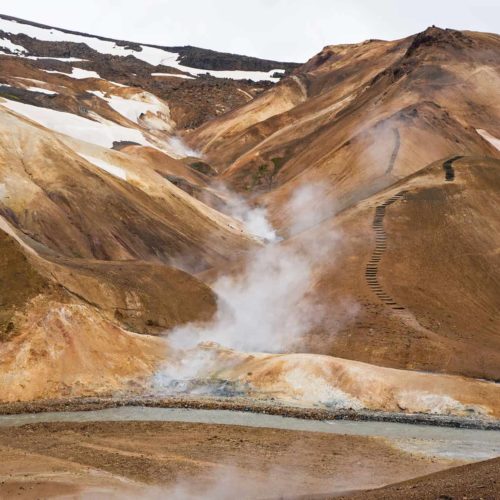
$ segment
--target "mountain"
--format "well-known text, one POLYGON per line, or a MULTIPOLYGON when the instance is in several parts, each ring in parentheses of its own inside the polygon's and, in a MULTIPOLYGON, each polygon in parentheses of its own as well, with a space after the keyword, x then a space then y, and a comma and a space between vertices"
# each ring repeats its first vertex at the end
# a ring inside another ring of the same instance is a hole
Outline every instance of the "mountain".
POLYGON ((390 367, 454 373, 499 381, 499 269, 499 229, 495 209, 498 202, 500 115, 498 92, 500 81, 500 39, 498 35, 431 28, 417 35, 391 42, 372 40, 359 44, 327 47, 280 83, 250 103, 205 124, 187 135, 187 143, 201 151, 229 185, 269 208, 273 222, 283 236, 290 236, 294 218, 287 202, 301 185, 322 185, 321 200, 310 199, 311 209, 320 213, 317 226, 294 237, 295 242, 317 240, 326 232, 342 234, 329 262, 318 266, 315 289, 318 299, 333 311, 338 309, 339 297, 348 297, 360 307, 355 316, 334 333, 328 321, 305 339, 297 349, 355 359, 390 367))
POLYGON ((104 395, 170 394, 171 388, 229 394, 345 409, 498 418, 500 367, 500 230, 497 213, 500 200, 500 36, 432 27, 401 40, 328 46, 301 66, 187 47, 163 47, 109 39, 0 16, 0 359, 1 401, 104 395))
MULTIPOLYGON (((360 44, 328 47, 268 92, 246 105, 204 125, 188 136, 188 142, 201 150, 210 161, 224 171, 224 176, 231 185, 243 190, 276 188, 278 194, 290 190, 299 176, 321 177, 320 169, 334 176, 345 163, 361 178, 349 176, 349 182, 361 189, 377 177, 377 187, 408 175, 434 161, 450 154, 468 153, 498 156, 498 150, 484 138, 484 130, 492 136, 498 137, 499 104, 494 98, 498 82, 498 54, 500 38, 495 35, 430 28, 419 35, 392 42, 370 40, 360 44), (368 172, 355 168, 367 158, 372 166, 368 172), (417 141, 426 141, 427 148, 415 147, 417 141), (394 163, 386 165, 394 153, 394 163)), ((347 185, 340 195, 352 201, 357 196, 347 185)))
MULTIPOLYGON (((190 46, 178 47, 165 47, 118 40, 61 29, 0 14, 0 54, 6 54, 26 63, 17 65, 19 74, 36 71, 69 74, 76 78, 94 77, 98 76, 122 85, 138 87, 154 93, 158 97, 168 99, 174 120, 179 127, 194 127, 241 104, 269 87, 286 73, 292 71, 299 64, 279 62, 219 52, 190 46)), ((11 71, 1 71, 8 75, 11 71)))

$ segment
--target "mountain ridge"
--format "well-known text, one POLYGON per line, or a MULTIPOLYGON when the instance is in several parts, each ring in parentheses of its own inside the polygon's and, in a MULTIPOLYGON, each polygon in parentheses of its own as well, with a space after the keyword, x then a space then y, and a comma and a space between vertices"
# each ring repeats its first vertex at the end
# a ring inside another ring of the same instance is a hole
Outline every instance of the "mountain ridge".
POLYGON ((188 45, 186 46, 169 46, 154 44, 121 40, 74 30, 70 30, 23 19, 0 13, 0 19, 10 20, 15 22, 45 29, 60 31, 64 33, 98 39, 100 40, 114 42, 118 45, 126 47, 132 47, 140 51, 140 46, 145 46, 175 52, 181 53, 181 61, 194 68, 221 70, 231 70, 266 71, 273 69, 280 69, 291 70, 299 66, 299 63, 274 61, 251 56, 227 53, 188 45), (188 63, 194 61, 199 57, 200 53, 205 57, 204 62, 213 60, 213 64, 203 65, 192 65, 188 63), (222 61, 216 60, 222 57, 222 61))
MULTIPOLYGON (((31 376, 26 386, 14 385, 4 399, 155 392, 180 387, 222 387, 264 398, 279 391, 279 399, 344 408, 401 411, 495 418, 498 371, 498 248, 500 235, 494 207, 498 204, 500 161, 500 106, 495 97, 500 84, 499 37, 434 28, 399 40, 329 46, 279 80, 268 73, 212 70, 212 77, 182 63, 182 54, 144 45, 120 45, 105 40, 10 23, 11 36, 0 37, 0 80, 0 223, 12 258, 37 254, 19 271, 30 290, 0 319, 1 351, 9 361, 0 376, 23 384, 18 366, 31 376), (47 388, 38 383, 38 373, 50 378, 47 388), (93 377, 99 364, 107 366, 100 379, 93 377), (465 378, 473 398, 460 393, 465 378), (374 381, 369 393, 362 388, 367 377, 374 381), (135 359, 124 364, 129 349, 135 359), (394 378, 387 386, 384 373, 394 378)), ((6 266, 0 268, 0 280, 13 280, 6 266)))

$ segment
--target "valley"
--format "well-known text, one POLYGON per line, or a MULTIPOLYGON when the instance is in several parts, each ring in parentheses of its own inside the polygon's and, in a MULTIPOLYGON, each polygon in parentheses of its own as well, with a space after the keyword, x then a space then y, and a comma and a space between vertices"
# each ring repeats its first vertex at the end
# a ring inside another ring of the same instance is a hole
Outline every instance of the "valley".
MULTIPOLYGON (((0 498, 68 495, 77 498, 134 498, 146 487, 148 497, 159 498, 167 491, 180 498, 198 498, 208 481, 213 499, 238 486, 244 498, 345 495, 395 495, 394 490, 372 490, 409 480, 425 499, 436 481, 452 491, 455 467, 496 457, 500 417, 500 104, 500 35, 432 27, 404 38, 328 46, 304 63, 280 62, 188 46, 173 47, 114 40, 0 15, 0 446, 9 457, 1 469, 0 498), (482 436, 466 445, 469 454, 452 453, 459 444, 445 435, 482 436), (359 433, 325 430, 336 424, 370 429, 359 433), (300 416, 298 427, 273 426, 272 418, 290 421, 300 416), (376 430, 404 428, 404 440, 376 430), (148 420, 145 416, 161 410, 177 417, 148 420), (229 417, 209 418, 246 411, 236 425, 229 417), (202 420, 183 420, 184 412, 204 416, 202 420), (354 464, 367 474, 352 477, 354 464), (85 410, 88 417, 65 421, 85 410), (134 418, 118 418, 129 410, 134 418)), ((464 468, 490 477, 499 460, 464 468)), ((498 485, 488 482, 488 494, 498 494, 498 485)))

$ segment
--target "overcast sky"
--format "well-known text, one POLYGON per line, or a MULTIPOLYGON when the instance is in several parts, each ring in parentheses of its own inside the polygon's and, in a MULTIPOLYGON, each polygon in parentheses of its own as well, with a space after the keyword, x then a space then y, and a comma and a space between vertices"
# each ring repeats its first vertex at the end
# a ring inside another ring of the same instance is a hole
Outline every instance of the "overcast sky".
POLYGON ((2 2, 0 12, 22 18, 56 26, 126 40, 167 45, 191 45, 272 59, 302 62, 321 50, 325 45, 357 42, 370 38, 394 39, 418 32, 433 24, 438 26, 500 33, 500 0, 244 0, 16 0, 12 2, 2 2))

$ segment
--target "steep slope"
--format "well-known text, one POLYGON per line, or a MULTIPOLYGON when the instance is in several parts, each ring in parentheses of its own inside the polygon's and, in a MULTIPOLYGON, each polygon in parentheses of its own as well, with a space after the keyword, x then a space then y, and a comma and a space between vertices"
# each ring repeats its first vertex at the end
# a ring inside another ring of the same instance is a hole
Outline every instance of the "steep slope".
POLYGON ((333 355, 391 367, 454 373, 496 380, 500 379, 499 309, 500 269, 497 249, 500 243, 497 219, 499 164, 500 100, 496 98, 500 82, 500 36, 488 34, 431 28, 417 35, 394 42, 372 40, 359 44, 328 47, 270 90, 247 105, 210 122, 186 136, 190 145, 202 150, 207 160, 222 171, 221 178, 256 202, 265 204, 277 228, 289 247, 330 246, 332 251, 314 262, 313 295, 329 314, 293 349, 333 355), (308 207, 293 208, 289 201, 312 186, 319 187, 320 195, 307 200, 308 207), (315 214, 308 225, 296 228, 303 211, 315 214), (324 234, 336 235, 334 244, 325 240, 324 234), (293 99, 283 100, 293 90, 293 99))
POLYGON ((260 147, 275 137, 282 141, 288 140, 293 131, 298 138, 305 136, 330 120, 381 71, 394 62, 403 54, 408 41, 394 42, 370 41, 361 44, 327 47, 307 63, 294 71, 293 77, 283 79, 280 83, 245 106, 208 123, 187 136, 188 141, 202 151, 208 159, 221 168, 226 168, 238 158, 243 155, 257 154, 260 147))
POLYGON ((104 394, 128 395, 155 389, 166 362, 175 368, 163 378, 176 385, 191 359, 177 344, 192 346, 195 368, 209 360, 207 373, 190 372, 189 383, 237 387, 252 397, 276 397, 283 401, 359 409, 499 417, 497 382, 500 378, 500 262, 500 231, 496 211, 500 201, 499 99, 500 38, 496 35, 432 28, 406 39, 327 47, 300 68, 281 64, 280 69, 294 72, 277 82, 272 63, 190 48, 164 48, 117 41, 0 18, 0 194, 0 243, 4 249, 0 270, 0 358, 1 400, 104 394), (221 341, 222 346, 194 347, 199 340, 221 341), (266 74, 267 83, 253 83, 250 72, 266 74), (249 354, 224 348, 264 351, 249 354), (279 235, 268 225, 267 213, 279 235))
POLYGON ((340 328, 335 330, 327 323, 313 333, 297 350, 304 349, 308 345, 310 350, 397 368, 455 373, 478 378, 500 380, 499 294, 500 282, 500 231, 496 209, 500 201, 500 160, 463 157, 437 162, 392 187, 364 200, 313 228, 296 236, 296 243, 314 241, 331 232, 342 235, 330 257, 315 264, 315 279, 314 290, 320 302, 331 311, 331 316, 340 320, 349 311, 343 311, 342 299, 349 298, 360 307, 353 318, 348 316, 340 328))
POLYGON ((186 273, 157 264, 138 262, 117 263, 101 261, 60 259, 31 241, 0 217, 0 354, 2 361, 0 365, 0 397, 2 401, 24 400, 62 396, 77 396, 101 393, 110 394, 131 384, 129 390, 134 390, 138 379, 148 380, 167 353, 164 341, 148 335, 185 322, 205 320, 211 317, 215 309, 215 298, 210 289, 186 273))
POLYGON ((395 42, 370 41, 352 46, 329 47, 275 87, 251 103, 205 125, 188 136, 188 143, 204 152, 209 161, 225 170, 223 177, 235 188, 251 193, 273 191, 260 199, 274 210, 301 184, 323 181, 330 186, 330 195, 337 208, 343 208, 444 156, 455 154, 481 154, 498 157, 498 150, 478 133, 477 128, 497 137, 500 112, 495 96, 500 82, 500 38, 495 35, 430 28, 419 35, 395 42), (308 93, 300 102, 280 108, 282 90, 294 85, 299 80, 308 93), (277 109, 263 116, 256 111, 260 102, 265 109, 277 109))
POLYGON ((174 120, 180 128, 196 126, 250 100, 282 77, 284 73, 294 68, 298 65, 224 53, 193 47, 171 47, 155 46, 111 39, 48 26, 0 14, 0 59, 15 59, 21 61, 29 68, 39 68, 45 71, 68 73, 74 78, 92 77, 114 81, 122 85, 142 88, 169 102, 174 120))
POLYGON ((1 200, 1 213, 38 242, 65 256, 114 260, 139 259, 168 262, 188 266, 194 265, 199 269, 227 260, 227 250, 242 251, 255 243, 236 222, 212 210, 172 184, 145 162, 141 164, 135 159, 128 159, 126 155, 56 134, 10 112, 2 110, 0 179, 4 195, 1 200))

